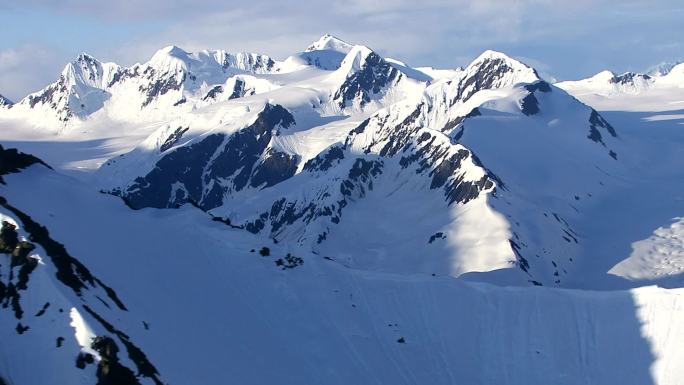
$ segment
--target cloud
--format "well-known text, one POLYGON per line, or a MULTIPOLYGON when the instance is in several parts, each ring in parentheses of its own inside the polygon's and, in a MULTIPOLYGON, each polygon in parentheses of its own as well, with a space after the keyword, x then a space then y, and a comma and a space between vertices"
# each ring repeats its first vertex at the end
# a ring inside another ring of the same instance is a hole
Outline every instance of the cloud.
POLYGON ((64 57, 58 52, 47 47, 33 44, 28 44, 15 48, 0 50, 0 85, 2 85, 0 93, 13 101, 17 101, 24 97, 29 91, 41 89, 46 83, 48 79, 56 80, 64 64, 64 57))
MULTIPOLYGON (((163 17, 177 19, 167 27, 126 49, 140 51, 139 46, 150 47, 173 43, 190 50, 205 48, 260 51, 281 58, 301 49, 324 32, 331 32, 349 41, 366 44, 381 52, 407 60, 427 62, 435 51, 443 50, 456 51, 455 57, 466 55, 474 56, 491 45, 502 42, 509 43, 523 40, 529 36, 531 26, 538 23, 529 17, 552 6, 550 2, 540 0, 512 1, 503 6, 500 1, 426 0, 419 5, 414 1, 402 0, 354 0, 338 1, 327 4, 311 0, 301 0, 297 2, 262 1, 243 4, 238 7, 227 6, 222 2, 203 2, 196 6, 189 6, 189 2, 176 2, 174 6, 152 14, 150 18, 163 17), (212 12, 203 12, 211 7, 212 12)), ((107 9, 96 14, 120 14, 129 8, 108 2, 107 9)), ((163 8, 158 0, 147 0, 138 8, 149 9, 163 8)), ((92 8, 76 6, 83 1, 71 0, 68 6, 80 13, 92 8)), ((438 64, 461 64, 441 57, 438 64)), ((142 52, 137 52, 138 60, 143 60, 142 52)), ((580 7, 573 5, 571 9, 577 11, 580 7)))

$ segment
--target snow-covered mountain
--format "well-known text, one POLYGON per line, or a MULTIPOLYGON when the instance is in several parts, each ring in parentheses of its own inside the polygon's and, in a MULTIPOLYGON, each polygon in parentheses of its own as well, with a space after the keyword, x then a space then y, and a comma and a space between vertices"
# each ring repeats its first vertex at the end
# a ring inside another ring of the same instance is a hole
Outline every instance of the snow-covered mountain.
POLYGON ((287 85, 273 93, 237 100, 219 110, 232 118, 217 120, 215 108, 194 113, 157 130, 132 152, 107 162, 98 172, 104 190, 120 196, 133 208, 154 207, 177 207, 189 202, 249 232, 266 235, 274 240, 295 243, 352 266, 392 272, 433 273, 452 275, 503 269, 511 276, 505 282, 559 285, 573 271, 572 254, 581 241, 569 222, 581 200, 601 193, 602 171, 620 168, 618 133, 600 114, 540 79, 535 70, 498 52, 487 51, 454 77, 429 84, 414 82, 368 49, 359 45, 350 50, 339 68, 320 80, 324 84, 335 78, 333 91, 321 102, 324 107, 294 104, 291 93, 281 96, 287 85), (358 110, 371 101, 387 106, 359 121, 333 127, 323 124, 327 113, 336 105, 342 113, 350 105, 358 110), (571 163, 577 178, 538 179, 537 175, 564 174, 571 163), (518 200, 524 195, 538 203, 555 196, 557 203, 531 205, 518 200), (399 94, 410 80, 419 96, 399 94), (515 151, 527 150, 524 160, 515 166, 515 151), (514 218, 537 213, 522 224, 514 218), (357 233, 362 224, 377 231, 357 233), (556 233, 535 241, 538 232, 556 233), (412 226, 392 226, 388 223, 412 223, 412 226), (585 155, 581 159, 571 160, 578 151, 585 155), (451 214, 424 217, 427 212, 451 214), (418 261, 411 256, 420 253, 426 256, 418 261), (577 179, 583 181, 584 188, 576 188, 577 179), (470 233, 476 225, 481 236, 470 233), (317 110, 323 112, 312 125, 317 110))
MULTIPOLYGON (((59 127, 61 132, 92 118, 103 115, 110 119, 121 121, 156 121, 187 113, 197 108, 213 103, 273 90, 302 77, 298 74, 293 76, 273 76, 281 73, 306 72, 313 78, 319 75, 326 78, 332 111, 363 108, 367 103, 392 93, 390 89, 403 84, 405 75, 367 47, 351 45, 329 35, 325 35, 302 52, 278 63, 266 55, 247 53, 229 53, 223 50, 189 53, 176 46, 165 47, 156 52, 148 62, 125 68, 112 63, 103 63, 84 53, 65 67, 57 81, 39 92, 34 93, 19 101, 11 112, 5 113, 7 117, 21 119, 29 118, 36 125, 46 127, 59 127)), ((430 78, 422 73, 423 81, 430 78)))
POLYGON ((684 61, 680 60, 676 60, 678 61, 665 62, 655 65, 649 68, 646 73, 651 76, 662 76, 666 75, 676 66, 684 62, 684 61))
POLYGON ((565 90, 584 102, 597 107, 615 110, 631 109, 636 110, 664 110, 681 108, 684 104, 684 63, 674 65, 654 70, 647 74, 628 72, 621 75, 617 75, 610 71, 603 71, 589 78, 575 81, 566 81, 554 84, 565 90))
POLYGON ((354 46, 335 37, 327 33, 308 47, 302 52, 290 57, 286 61, 288 64, 293 63, 312 65, 325 70, 335 70, 339 68, 347 54, 354 48, 354 46))
POLYGON ((0 94, 0 108, 7 108, 12 106, 13 104, 13 102, 9 99, 0 94))
POLYGON ((82 54, 64 68, 58 80, 44 89, 28 96, 17 103, 11 113, 18 117, 29 115, 36 124, 44 126, 64 126, 74 121, 83 121, 99 111, 115 119, 131 120, 140 119, 158 119, 171 114, 178 114, 188 111, 198 104, 220 98, 220 94, 228 93, 225 97, 244 94, 246 88, 253 92, 272 87, 245 75, 267 73, 277 70, 275 62, 268 56, 248 53, 229 53, 223 50, 188 53, 175 46, 170 46, 157 51, 148 62, 125 68, 113 63, 102 63, 90 55, 82 54))
POLYGON ((641 288, 628 291, 595 292, 532 287, 516 288, 477 284, 429 274, 388 274, 350 268, 290 243, 278 242, 224 224, 189 205, 173 210, 130 210, 116 197, 97 193, 81 182, 59 174, 37 163, 38 159, 2 150, 3 165, 13 164, 13 170, 2 169, 4 184, 0 186, 0 213, 3 223, 0 254, 3 293, 0 323, 0 376, 5 384, 41 384, 45 383, 104 384, 220 383, 227 380, 248 384, 287 382, 333 384, 364 383, 539 383, 576 384, 578 378, 609 384, 676 384, 683 374, 680 363, 684 353, 678 342, 684 334, 681 309, 682 289, 641 288))
POLYGON ((461 69, 414 68, 367 48, 327 35, 281 61, 260 54, 230 53, 221 50, 190 53, 172 45, 156 52, 148 62, 128 67, 98 61, 85 53, 67 65, 57 81, 0 112, 0 385, 54 383, 86 384, 285 383, 515 384, 529 383, 674 384, 682 377, 681 318, 683 253, 681 223, 682 210, 684 136, 675 114, 635 115, 586 104, 585 95, 623 101, 641 95, 677 95, 684 72, 677 65, 666 76, 603 73, 584 81, 549 84, 531 67, 500 52, 486 51, 461 69), (643 288, 654 283, 671 289, 643 288))
POLYGON ((656 78, 645 74, 628 72, 621 75, 617 75, 609 71, 604 71, 592 77, 584 80, 576 81, 570 81, 557 83, 557 86, 565 89, 569 91, 574 90, 590 91, 603 96, 610 96, 618 94, 637 94, 645 91, 654 85, 656 78))

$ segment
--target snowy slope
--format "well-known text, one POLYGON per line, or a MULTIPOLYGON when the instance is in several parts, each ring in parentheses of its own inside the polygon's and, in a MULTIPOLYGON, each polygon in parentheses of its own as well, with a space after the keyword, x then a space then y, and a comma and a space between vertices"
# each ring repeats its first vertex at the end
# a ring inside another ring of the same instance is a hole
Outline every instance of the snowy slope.
POLYGON ((673 223, 668 227, 662 227, 655 230, 653 235, 648 238, 635 243, 633 252, 628 259, 622 261, 609 271, 610 273, 638 280, 653 280, 667 276, 676 276, 684 272, 684 219, 675 217, 673 223))
POLYGON ((676 66, 684 62, 684 61, 680 60, 675 61, 662 62, 649 68, 646 72, 648 75, 655 76, 662 76, 666 75, 676 66))
POLYGON ((633 73, 629 72, 621 75, 617 75, 609 71, 604 71, 590 78, 576 81, 567 81, 556 83, 558 87, 564 89, 582 101, 599 109, 604 110, 639 111, 663 111, 680 109, 684 107, 684 62, 668 68, 648 74, 633 73))
POLYGON ((302 52, 296 55, 289 57, 285 62, 285 66, 297 63, 312 65, 325 70, 335 70, 339 68, 346 55, 353 49, 352 45, 344 41, 329 34, 326 34, 308 47, 302 52))
MULTIPOLYGON (((41 258, 21 295, 20 305, 27 310, 20 322, 30 328, 19 334, 14 330, 17 320, 9 309, 3 309, 0 375, 8 384, 95 383, 102 355, 80 369, 76 364, 78 355, 92 352, 92 335, 117 346, 119 364, 129 370, 140 384, 155 383, 154 378, 141 375, 123 341, 131 341, 155 368, 162 383, 311 383, 315 384, 382 383, 416 384, 489 383, 518 384, 537 383, 676 384, 681 375, 682 339, 682 291, 645 288, 629 291, 592 292, 538 288, 508 288, 462 282, 449 277, 434 277, 428 274, 400 275, 355 270, 292 246, 233 229, 188 206, 178 210, 129 210, 118 198, 92 192, 79 182, 34 165, 24 172, 4 176, 7 184, 0 187, 0 195, 9 202, 0 209, 4 219, 16 223, 20 237, 28 231, 19 210, 47 228, 52 239, 64 243, 68 252, 113 289, 127 310, 99 302, 92 287, 79 298, 55 276, 54 257, 38 245, 30 258, 41 258), (278 266, 288 253, 301 258, 303 262, 288 263, 278 266), (269 256, 259 255, 261 247, 269 247, 269 256), (46 301, 51 304, 38 316, 46 301), (65 202, 63 195, 76 198, 65 202)), ((104 292, 98 296, 109 303, 104 292)), ((103 360, 113 368, 112 360, 103 360)))

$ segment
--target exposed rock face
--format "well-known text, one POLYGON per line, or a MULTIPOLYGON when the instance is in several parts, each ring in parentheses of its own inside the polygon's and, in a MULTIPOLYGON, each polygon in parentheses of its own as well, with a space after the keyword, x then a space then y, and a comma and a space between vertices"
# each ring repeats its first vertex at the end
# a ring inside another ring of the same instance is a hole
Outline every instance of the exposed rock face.
POLYGON ((631 72, 628 72, 621 75, 617 75, 610 79, 610 83, 616 84, 627 85, 634 85, 636 81, 648 81, 652 79, 652 77, 648 75, 635 73, 631 72))
MULTIPOLYGON (((56 280, 66 289, 59 296, 60 300, 64 300, 63 296, 73 296, 79 300, 79 306, 93 317, 108 333, 117 338, 126 349, 126 358, 135 365, 136 373, 119 361, 119 347, 112 337, 104 336, 96 337, 92 342, 91 348, 98 353, 101 359, 98 364, 97 375, 97 384, 140 384, 139 378, 147 378, 157 385, 162 384, 156 369, 141 349, 124 333, 88 306, 91 301, 103 306, 110 312, 124 312, 128 310, 115 291, 90 272, 86 266, 67 252, 64 246, 53 239, 46 228, 33 220, 30 216, 8 203, 5 198, 0 197, 0 207, 16 219, 26 240, 19 233, 19 226, 3 220, 0 231, 0 312, 9 307, 17 323, 15 330, 20 335, 28 335, 33 333, 32 322, 51 311, 50 302, 46 302, 33 317, 26 317, 26 303, 21 294, 32 286, 40 286, 46 282, 36 284, 30 279, 36 269, 47 269, 54 272, 56 280)), ((88 353, 80 352, 76 359, 76 367, 82 369, 94 363, 94 357, 88 353)), ((62 348, 65 339, 59 335, 56 340, 56 348, 62 348)), ((60 307, 51 317, 64 311, 60 307)))
MULTIPOLYGON (((590 126, 590 130, 587 138, 593 141, 601 144, 605 147, 607 147, 603 139, 601 132, 603 130, 613 137, 617 137, 617 134, 614 128, 596 111, 592 109, 592 111, 589 120, 590 126)), ((613 158, 617 160, 617 153, 611 149, 609 149, 609 155, 613 158)))
MULTIPOLYGON (((190 100, 194 102, 214 100, 223 90, 221 84, 237 74, 262 74, 276 71, 277 63, 268 56, 248 53, 229 53, 225 51, 205 51, 191 54, 172 46, 158 51, 149 62, 128 67, 121 67, 113 63, 102 63, 88 54, 82 54, 65 67, 57 81, 23 99, 15 105, 28 110, 40 110, 47 122, 52 118, 64 125, 76 118, 83 120, 92 114, 103 109, 105 105, 113 100, 118 107, 108 112, 129 119, 135 116, 135 111, 145 111, 156 108, 166 109, 183 105, 190 100), (206 94, 200 94, 203 84, 209 84, 214 87, 206 94), (122 105, 126 105, 127 112, 120 111, 122 105)), ((231 98, 241 97, 255 91, 246 87, 243 81, 236 81, 231 98)), ((0 96, 0 108, 13 106, 10 101, 0 96)))
POLYGON ((280 106, 266 105, 254 123, 231 136, 220 134, 212 134, 201 140, 173 151, 160 159, 155 169, 145 176, 137 178, 132 184, 123 191, 118 192, 133 208, 152 207, 174 207, 189 202, 195 202, 204 209, 210 209, 222 205, 224 194, 248 188, 262 188, 274 185, 294 175, 297 160, 295 156, 281 152, 269 147, 272 138, 276 133, 278 127, 286 128, 295 123, 290 113, 280 106))
POLYGON ((0 108, 11 108, 14 103, 9 99, 0 94, 0 108))
POLYGON ((395 83, 404 75, 374 52, 370 51, 359 50, 359 52, 352 52, 345 57, 345 61, 359 61, 359 63, 354 63, 358 68, 348 76, 333 96, 333 100, 342 108, 355 104, 363 106, 383 92, 386 88, 395 83))
POLYGON ((4 149, 0 144, 0 183, 4 183, 2 176, 11 173, 15 173, 34 164, 41 164, 48 167, 43 161, 32 155, 22 153, 14 149, 4 149))
POLYGON ((178 127, 165 141, 160 147, 160 152, 163 152, 174 146, 181 138, 184 133, 190 128, 188 127, 178 127))
POLYGON ((502 54, 494 51, 487 51, 478 58, 464 70, 464 75, 459 81, 455 88, 456 92, 452 100, 452 105, 458 102, 465 102, 473 95, 482 90, 502 88, 522 83, 533 83, 541 80, 534 69, 514 60, 513 60, 502 54))

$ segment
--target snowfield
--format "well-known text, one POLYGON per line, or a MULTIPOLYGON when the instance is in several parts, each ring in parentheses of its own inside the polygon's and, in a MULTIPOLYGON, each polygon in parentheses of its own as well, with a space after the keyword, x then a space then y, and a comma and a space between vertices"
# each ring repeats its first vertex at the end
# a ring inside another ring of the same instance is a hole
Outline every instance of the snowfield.
POLYGON ((556 83, 556 86, 564 89, 584 102, 601 110, 630 111, 670 111, 684 108, 684 63, 680 63, 669 68, 665 68, 649 75, 629 72, 621 75, 617 75, 609 71, 604 71, 590 78, 576 81, 568 81, 556 83))
MULTIPOLYGON (((683 290, 646 287, 625 291, 593 291, 504 287, 466 282, 447 276, 392 274, 358 270, 293 247, 231 229, 191 207, 162 211, 150 208, 131 213, 119 199, 96 193, 84 193, 80 182, 33 168, 8 178, 1 194, 22 210, 35 213, 33 219, 49 228, 53 237, 69 245, 69 252, 90 267, 91 271, 114 288, 129 311, 107 308, 93 298, 87 305, 112 322, 144 350, 165 383, 220 383, 231 378, 246 384, 281 383, 389 383, 412 384, 493 383, 518 384, 529 383, 676 384, 682 375, 683 290), (283 271, 274 262, 288 253, 303 257, 303 265, 283 271), (249 250, 269 247, 267 258, 249 250), (26 191, 36 191, 30 198, 26 191)), ((39 384, 48 381, 91 384, 95 368, 77 369, 74 363, 85 335, 107 335, 107 330, 81 308, 87 303, 61 289, 46 265, 32 274, 30 287, 21 297, 28 314, 20 321, 32 329, 18 336, 11 314, 3 315, 3 377, 12 383, 39 384), (29 370, 22 361, 34 366, 38 348, 41 371, 29 370), (47 300, 51 304, 44 316, 33 316, 47 300), (61 348, 54 347, 57 337, 65 338, 61 348)))
POLYGON ((57 81, 15 103, 0 97, 0 384, 402 384, 681 384, 684 354, 684 121, 682 64, 656 75, 602 73, 587 80, 549 84, 531 67, 499 52, 487 51, 461 69, 418 68, 326 34, 303 50, 281 61, 262 54, 215 51, 187 52, 175 45, 158 50, 148 62, 125 68, 84 54, 67 65, 57 81))

